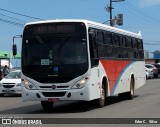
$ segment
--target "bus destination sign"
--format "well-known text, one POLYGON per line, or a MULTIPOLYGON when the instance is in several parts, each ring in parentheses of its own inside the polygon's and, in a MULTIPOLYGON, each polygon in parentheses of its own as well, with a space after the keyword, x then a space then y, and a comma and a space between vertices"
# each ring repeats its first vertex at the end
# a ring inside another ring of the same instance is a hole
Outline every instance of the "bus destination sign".
POLYGON ((41 26, 38 26, 34 27, 34 33, 40 34, 49 33, 74 33, 76 31, 75 26, 76 25, 45 25, 41 26))

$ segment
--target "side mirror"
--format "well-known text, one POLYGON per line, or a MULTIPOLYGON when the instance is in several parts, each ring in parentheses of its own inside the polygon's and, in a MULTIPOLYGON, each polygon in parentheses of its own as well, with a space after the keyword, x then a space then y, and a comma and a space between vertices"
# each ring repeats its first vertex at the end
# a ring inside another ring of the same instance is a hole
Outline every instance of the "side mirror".
POLYGON ((17 47, 15 43, 14 42, 15 38, 22 38, 22 35, 17 35, 13 37, 13 43, 12 50, 13 56, 17 55, 17 47))
POLYGON ((12 47, 13 56, 17 55, 17 47, 15 43, 12 47))

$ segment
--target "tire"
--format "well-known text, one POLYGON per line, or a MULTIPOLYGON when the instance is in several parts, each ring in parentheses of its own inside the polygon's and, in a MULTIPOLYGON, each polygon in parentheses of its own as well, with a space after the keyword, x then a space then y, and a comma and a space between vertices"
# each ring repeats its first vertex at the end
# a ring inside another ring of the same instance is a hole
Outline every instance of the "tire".
POLYGON ((99 108, 101 108, 105 106, 106 95, 106 91, 105 86, 106 85, 102 84, 101 95, 101 97, 100 98, 95 100, 96 106, 99 108))
POLYGON ((119 99, 122 100, 132 100, 134 97, 134 78, 131 78, 130 87, 130 91, 128 92, 118 94, 119 99))
POLYGON ((134 79, 135 78, 131 78, 130 89, 130 91, 126 93, 127 100, 128 98, 130 100, 134 98, 134 82, 135 84, 134 79))
POLYGON ((41 100, 41 105, 45 111, 51 111, 53 108, 54 102, 42 101, 41 100))
POLYGON ((4 94, 0 94, 0 97, 4 97, 4 94))

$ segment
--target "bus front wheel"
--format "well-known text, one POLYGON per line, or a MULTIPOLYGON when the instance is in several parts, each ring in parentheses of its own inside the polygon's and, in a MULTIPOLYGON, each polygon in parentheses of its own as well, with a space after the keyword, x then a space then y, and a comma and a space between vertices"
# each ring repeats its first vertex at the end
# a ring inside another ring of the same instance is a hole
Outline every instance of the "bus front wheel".
POLYGON ((41 104, 44 110, 47 111, 51 111, 53 108, 54 102, 42 101, 41 100, 41 104))
POLYGON ((102 83, 101 93, 101 97, 99 99, 95 100, 96 102, 97 107, 101 108, 104 107, 105 103, 106 95, 105 85, 103 84, 102 83))

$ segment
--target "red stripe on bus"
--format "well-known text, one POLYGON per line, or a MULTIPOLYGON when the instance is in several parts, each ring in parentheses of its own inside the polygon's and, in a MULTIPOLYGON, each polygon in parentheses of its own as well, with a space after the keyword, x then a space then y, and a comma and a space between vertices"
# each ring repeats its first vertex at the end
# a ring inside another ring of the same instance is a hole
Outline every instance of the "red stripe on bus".
POLYGON ((106 74, 108 77, 110 87, 110 91, 111 93, 113 89, 115 84, 119 77, 121 73, 130 62, 131 61, 117 60, 101 60, 101 62, 105 70, 106 74))

